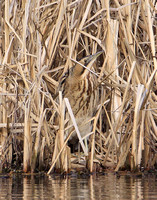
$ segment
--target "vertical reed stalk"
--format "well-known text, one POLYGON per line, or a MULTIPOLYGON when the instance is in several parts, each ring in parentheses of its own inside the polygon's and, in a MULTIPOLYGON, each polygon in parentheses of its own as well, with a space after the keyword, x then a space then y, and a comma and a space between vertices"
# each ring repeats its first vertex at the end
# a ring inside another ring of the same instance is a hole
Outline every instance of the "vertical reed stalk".
POLYGON ((24 127, 24 143, 23 152, 24 150, 23 157, 23 171, 26 172, 30 172, 31 168, 32 156, 32 144, 31 127, 31 119, 30 115, 31 109, 31 100, 28 100, 25 104, 25 110, 24 127))
POLYGON ((32 158, 32 162, 31 171, 34 172, 35 170, 35 166, 36 168, 37 161, 39 154, 40 147, 41 143, 41 128, 43 124, 44 113, 43 109, 44 111, 44 102, 45 96, 43 93, 42 98, 42 102, 40 110, 40 116, 38 124, 38 126, 36 134, 35 142, 32 158))
POLYGON ((140 116, 140 110, 141 98, 144 86, 142 85, 138 85, 137 93, 136 98, 135 110, 134 115, 133 134, 132 132, 133 136, 132 149, 132 153, 134 160, 134 164, 131 166, 135 166, 133 167, 137 168, 138 150, 138 144, 139 140, 138 133, 139 126, 140 116))
MULTIPOLYGON (((59 126, 60 128, 58 134, 59 132, 59 137, 58 135, 59 140, 58 143, 59 141, 58 147, 59 145, 59 152, 61 148, 62 150, 62 148, 64 144, 64 126, 65 110, 65 104, 63 99, 62 98, 62 94, 60 90, 59 94, 60 110, 60 119, 59 126)), ((67 170, 67 155, 66 148, 64 148, 61 154, 60 158, 60 162, 61 172, 67 172, 68 168, 67 170)))

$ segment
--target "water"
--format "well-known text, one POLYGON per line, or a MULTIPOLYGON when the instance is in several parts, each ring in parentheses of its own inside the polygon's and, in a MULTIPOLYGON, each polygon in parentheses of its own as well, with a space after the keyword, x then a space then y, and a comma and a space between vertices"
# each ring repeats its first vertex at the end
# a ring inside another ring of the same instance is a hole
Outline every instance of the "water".
POLYGON ((157 175, 152 175, 142 176, 138 177, 130 175, 117 176, 111 173, 104 175, 93 175, 89 177, 82 178, 76 177, 71 177, 64 179, 57 177, 52 176, 28 175, 12 175, 12 177, 0 177, 0 200, 13 200, 11 199, 20 200, 31 200, 35 199, 40 200, 48 200, 52 199, 61 200, 100 200, 98 199, 107 200, 157 200, 157 175))

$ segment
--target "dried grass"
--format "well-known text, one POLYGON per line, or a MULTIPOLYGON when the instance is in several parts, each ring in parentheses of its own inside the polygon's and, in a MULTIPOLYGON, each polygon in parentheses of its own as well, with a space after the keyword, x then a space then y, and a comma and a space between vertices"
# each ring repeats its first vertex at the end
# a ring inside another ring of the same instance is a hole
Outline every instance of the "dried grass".
POLYGON ((66 125, 67 121, 65 111, 69 113, 85 154, 87 154, 87 148, 81 137, 67 99, 63 100, 60 93, 60 101, 58 101, 57 93, 61 76, 78 60, 84 56, 103 50, 104 52, 95 62, 95 71, 101 87, 101 101, 96 114, 93 118, 93 127, 90 144, 89 165, 89 170, 93 172, 95 159, 99 160, 104 167, 111 167, 116 170, 129 166, 131 170, 138 169, 142 166, 146 168, 151 168, 155 166, 156 161, 157 129, 157 64, 156 55, 157 39, 156 35, 157 29, 157 23, 156 16, 157 4, 155 0, 135 1, 98 1, 67 0, 53 1, 14 1, 2 0, 0 7, 0 165, 0 169, 13 164, 19 165, 23 164, 23 171, 34 171, 37 167, 47 169, 49 174, 55 166, 63 171, 68 171, 71 165, 69 161, 70 157, 69 150, 66 146, 70 136, 65 140, 66 125))

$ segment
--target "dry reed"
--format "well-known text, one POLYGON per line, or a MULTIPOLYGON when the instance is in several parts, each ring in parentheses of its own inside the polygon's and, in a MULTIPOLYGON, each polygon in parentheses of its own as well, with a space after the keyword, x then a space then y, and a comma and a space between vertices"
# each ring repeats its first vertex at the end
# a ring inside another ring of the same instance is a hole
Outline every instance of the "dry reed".
POLYGON ((1 0, 0 7, 0 170, 13 166, 22 167, 25 172, 44 169, 51 173, 55 168, 67 173, 71 166, 69 149, 67 143, 72 131, 66 139, 65 134, 70 127, 66 126, 68 120, 64 112, 69 112, 73 127, 77 132, 83 151, 87 155, 87 147, 81 137, 68 100, 63 98, 61 93, 57 97, 60 77, 74 64, 72 60, 78 60, 84 56, 92 54, 100 50, 105 51, 95 62, 95 70, 101 89, 101 100, 96 113, 92 120, 93 127, 88 148, 90 152, 88 157, 89 163, 88 167, 90 172, 94 171, 94 163, 100 162, 103 167, 108 167, 117 170, 128 167, 132 170, 143 168, 153 168, 157 162, 157 71, 157 62, 156 57, 157 39, 156 35, 157 31, 157 4, 155 0, 135 1, 131 0, 111 1, 107 0, 87 1, 78 0, 38 1, 17 1, 1 0))

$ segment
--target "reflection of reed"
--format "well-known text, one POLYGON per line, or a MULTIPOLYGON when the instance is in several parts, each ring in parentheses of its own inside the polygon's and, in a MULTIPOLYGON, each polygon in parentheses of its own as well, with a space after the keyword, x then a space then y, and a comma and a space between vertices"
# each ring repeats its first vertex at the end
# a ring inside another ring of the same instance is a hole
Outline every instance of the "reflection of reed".
POLYGON ((16 175, 12 177, 4 177, 0 176, 0 200, 5 200, 20 199, 27 200, 38 199, 43 200, 48 199, 67 200, 84 199, 97 200, 101 199, 114 200, 122 200, 126 199, 131 200, 156 199, 157 193, 156 188, 157 184, 156 177, 137 177, 133 175, 121 176, 117 176, 113 174, 102 175, 104 176, 94 175, 89 176, 91 177, 78 178, 80 177, 67 178, 63 179, 59 177, 55 177, 47 176, 49 177, 26 176, 16 175))
POLYGON ((50 186, 51 184, 51 190, 54 196, 54 199, 58 199, 62 200, 62 199, 64 200, 69 199, 71 191, 71 179, 65 178, 67 179, 59 179, 61 178, 55 179, 51 178, 51 176, 49 176, 49 179, 51 183, 50 186))
POLYGON ((130 187, 131 193, 131 200, 135 200, 139 199, 140 200, 144 199, 144 193, 141 179, 136 178, 135 180, 135 178, 131 178, 130 183, 132 184, 129 184, 133 187, 130 187))
MULTIPOLYGON (((64 200, 75 199, 89 199, 93 200, 106 199, 112 200, 114 199, 121 200, 125 199, 136 200, 142 200, 145 196, 148 200, 152 188, 149 188, 149 179, 145 179, 128 176, 117 176, 113 174, 109 174, 102 176, 98 176, 94 175, 89 177, 83 178, 78 178, 78 177, 62 179, 61 177, 54 178, 50 176, 46 180, 42 179, 39 181, 33 178, 29 179, 25 178, 22 180, 24 185, 23 190, 24 199, 28 200, 34 198, 40 197, 40 199, 45 200, 45 194, 47 198, 64 200)), ((153 184, 155 185, 155 181, 153 184)))
POLYGON ((34 197, 33 192, 33 190, 34 186, 33 188, 34 182, 34 178, 33 176, 30 181, 30 178, 26 177, 23 177, 23 197, 24 199, 31 200, 32 198, 33 195, 34 197))
MULTIPOLYGON (((58 179, 53 179, 50 177, 51 182, 52 186, 52 192, 54 195, 54 199, 63 199, 67 200, 72 199, 93 199, 93 200, 95 199, 94 195, 92 198, 92 194, 90 192, 94 191, 92 190, 91 190, 93 183, 92 185, 92 181, 90 185, 90 180, 88 177, 84 179, 80 178, 58 179)), ((91 178, 92 180, 92 177, 91 178)))
POLYGON ((89 185, 90 189, 89 187, 90 195, 90 199, 92 200, 96 199, 94 197, 93 190, 94 192, 93 183, 93 176, 90 176, 89 185))
POLYGON ((50 187, 49 186, 49 180, 48 180, 46 176, 46 178, 38 176, 37 177, 33 175, 29 176, 27 176, 23 177, 23 199, 26 200, 38 199, 43 200, 48 197, 48 198, 52 199, 54 196, 54 194, 52 192, 50 187))
POLYGON ((12 198, 12 179, 11 178, 7 179, 0 178, 0 199, 3 200, 11 200, 12 198))

